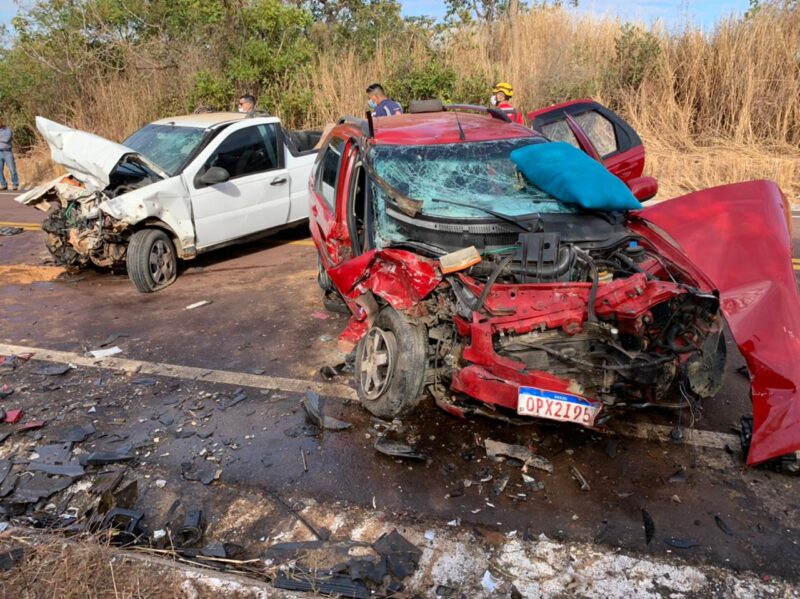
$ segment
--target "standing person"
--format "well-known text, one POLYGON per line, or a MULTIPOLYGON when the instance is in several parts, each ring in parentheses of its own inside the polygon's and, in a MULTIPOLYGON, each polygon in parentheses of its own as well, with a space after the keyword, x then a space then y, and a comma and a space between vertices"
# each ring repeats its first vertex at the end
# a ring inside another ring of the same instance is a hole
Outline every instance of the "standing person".
POLYGON ((5 164, 9 169, 12 183, 11 190, 18 190, 19 186, 19 181, 12 149, 13 132, 10 127, 6 125, 4 117, 0 114, 0 191, 8 189, 8 185, 4 176, 5 164))
POLYGON ((509 101, 513 96, 513 88, 511 84, 506 82, 499 82, 494 88, 490 99, 490 103, 500 109, 508 115, 512 122, 524 125, 522 113, 517 110, 509 101))
POLYGON ((368 97, 368 103, 375 117, 391 116, 404 113, 402 107, 398 102, 388 98, 381 84, 377 83, 373 83, 367 88, 366 93, 368 97))

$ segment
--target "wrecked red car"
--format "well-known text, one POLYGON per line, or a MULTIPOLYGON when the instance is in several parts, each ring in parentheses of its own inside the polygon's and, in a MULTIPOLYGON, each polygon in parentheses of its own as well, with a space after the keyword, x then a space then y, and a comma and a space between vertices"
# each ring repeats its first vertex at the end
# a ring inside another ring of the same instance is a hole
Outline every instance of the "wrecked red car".
MULTIPOLYGON (((610 417, 635 407, 691 408, 720 391, 725 367, 724 319, 747 361, 751 377, 754 418, 748 463, 754 464, 800 449, 800 410, 797 399, 800 302, 791 265, 791 241, 786 200, 775 184, 763 180, 709 189, 640 210, 590 209, 555 196, 525 177, 511 156, 545 144, 578 147, 624 184, 632 202, 652 197, 658 188, 654 179, 642 176, 645 150, 638 135, 618 115, 590 100, 579 100, 529 114, 532 129, 511 123, 501 112, 462 106, 437 107, 427 103, 409 114, 372 120, 343 118, 332 131, 318 156, 311 177, 311 232, 319 254, 319 279, 328 308, 348 310, 352 318, 341 338, 356 344, 356 389, 363 406, 380 418, 408 414, 428 393, 450 414, 480 413, 504 419, 535 417, 598 428, 610 417)), ((562 180, 582 175, 573 166, 560 173, 562 180)), ((536 178, 537 163, 527 173, 536 178)))

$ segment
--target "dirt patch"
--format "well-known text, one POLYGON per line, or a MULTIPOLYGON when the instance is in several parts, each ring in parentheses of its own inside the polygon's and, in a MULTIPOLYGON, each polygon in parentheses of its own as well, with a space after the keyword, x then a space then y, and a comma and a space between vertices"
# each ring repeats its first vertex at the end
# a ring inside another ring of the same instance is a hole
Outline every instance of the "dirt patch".
POLYGON ((56 279, 66 271, 61 267, 51 266, 38 266, 21 264, 23 265, 6 265, 0 266, 0 285, 6 285, 19 284, 24 285, 36 282, 48 282, 56 279))

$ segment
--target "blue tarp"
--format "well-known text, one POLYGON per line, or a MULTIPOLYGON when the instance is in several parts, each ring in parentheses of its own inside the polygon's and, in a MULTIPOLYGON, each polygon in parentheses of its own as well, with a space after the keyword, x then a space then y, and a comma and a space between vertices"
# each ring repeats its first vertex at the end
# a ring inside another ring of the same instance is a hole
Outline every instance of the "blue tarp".
POLYGON ((578 205, 586 209, 604 211, 639 210, 642 206, 625 184, 602 165, 582 151, 565 142, 553 142, 551 143, 532 144, 512 151, 510 157, 525 177, 534 185, 559 200, 564 202, 578 205))

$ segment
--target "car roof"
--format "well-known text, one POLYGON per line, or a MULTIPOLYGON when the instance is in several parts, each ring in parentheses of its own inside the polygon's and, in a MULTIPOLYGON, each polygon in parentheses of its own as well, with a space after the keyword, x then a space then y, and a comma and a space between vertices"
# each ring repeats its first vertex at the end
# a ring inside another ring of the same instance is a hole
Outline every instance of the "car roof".
POLYGON ((465 112, 448 111, 428 113, 408 114, 374 118, 374 143, 389 145, 428 145, 467 142, 476 142, 537 136, 538 134, 531 129, 515 123, 509 123, 485 114, 478 114, 465 112))
POLYGON ((213 126, 242 120, 248 116, 246 113, 230 112, 202 112, 194 114, 169 117, 154 121, 152 124, 170 125, 201 128, 205 129, 213 126))

